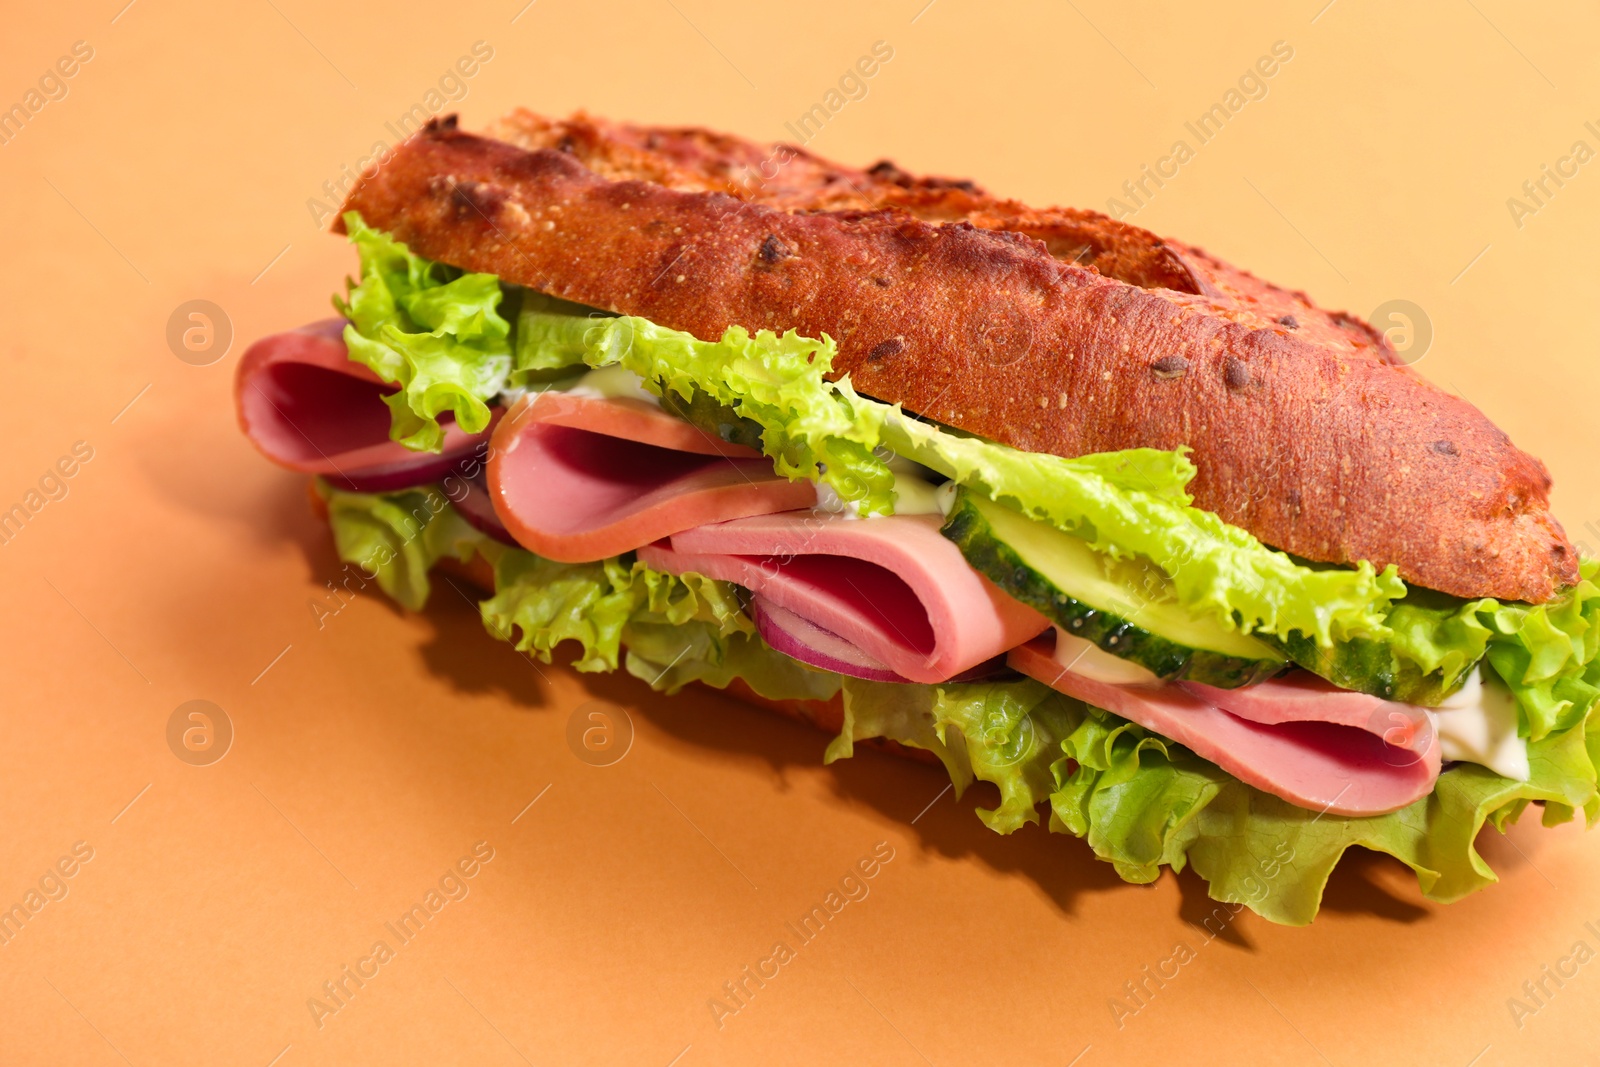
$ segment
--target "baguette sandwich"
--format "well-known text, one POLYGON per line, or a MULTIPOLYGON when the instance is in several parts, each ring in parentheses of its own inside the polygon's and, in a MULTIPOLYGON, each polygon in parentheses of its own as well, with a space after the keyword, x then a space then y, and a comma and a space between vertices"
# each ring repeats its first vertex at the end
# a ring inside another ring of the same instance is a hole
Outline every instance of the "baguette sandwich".
POLYGON ((579 671, 625 670, 666 693, 698 681, 807 719, 834 733, 829 762, 870 741, 939 761, 959 791, 980 778, 996 786, 999 804, 977 814, 1000 834, 1046 819, 1137 883, 1192 865, 1215 897, 1283 923, 1309 923, 1342 852, 1359 845, 1407 863, 1427 898, 1449 902, 1496 880, 1473 842, 1538 803, 1547 824, 1599 816, 1600 587, 1549 510, 1547 471, 1471 405, 1422 379, 1373 328, 1179 243, 1088 211, 1031 208, 961 181, 916 177, 885 161, 864 171, 698 129, 652 128, 516 112, 480 137, 439 119, 400 145, 352 188, 338 224, 361 258, 332 319, 258 341, 239 362, 235 396, 244 433, 275 463, 309 474, 340 553, 408 609, 423 606, 436 565, 481 584, 486 629, 547 662, 561 645, 579 671))

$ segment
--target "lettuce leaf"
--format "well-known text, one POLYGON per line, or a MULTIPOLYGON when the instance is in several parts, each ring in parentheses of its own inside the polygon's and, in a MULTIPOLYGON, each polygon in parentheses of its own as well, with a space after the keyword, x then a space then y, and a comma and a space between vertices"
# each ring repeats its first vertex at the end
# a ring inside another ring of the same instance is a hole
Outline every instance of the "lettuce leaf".
POLYGON ((824 764, 854 756, 854 741, 875 738, 885 738, 933 753, 945 767, 959 797, 975 778, 971 762, 959 736, 942 737, 932 713, 941 687, 877 682, 842 677, 843 721, 841 732, 825 749, 824 764))
POLYGON ((693 573, 670 575, 622 557, 589 564, 561 564, 521 550, 506 550, 495 567, 496 593, 480 605, 486 630, 547 663, 562 642, 577 641, 581 654, 572 666, 583 672, 615 671, 624 647, 626 671, 660 691, 673 693, 696 680, 721 689, 738 677, 767 699, 830 699, 838 690, 838 676, 808 668, 766 646, 743 611, 734 586, 693 573))
POLYGON ((723 635, 709 622, 698 621, 683 625, 672 624, 647 613, 635 616, 624 629, 625 669, 659 691, 674 693, 693 681, 723 689, 736 679, 743 681, 759 695, 772 700, 829 700, 840 691, 840 676, 811 668, 771 649, 758 635, 740 632, 723 635))
POLYGON ((409 610, 421 610, 430 594, 429 570, 446 555, 465 563, 478 553, 492 559, 505 549, 465 521, 436 486, 385 494, 367 494, 335 489, 319 478, 315 488, 327 506, 338 558, 361 568, 368 578, 375 578, 383 592, 409 610))
POLYGON ((743 612, 734 586, 692 573, 676 576, 652 570, 641 563, 616 558, 593 564, 560 564, 495 541, 469 525, 437 486, 377 495, 339 490, 319 480, 316 488, 327 507, 338 554, 343 561, 357 565, 392 598, 410 610, 421 610, 430 595, 429 569, 447 556, 464 563, 479 555, 495 567, 496 593, 479 604, 485 627, 493 635, 548 662, 557 646, 568 639, 579 643, 578 670, 614 671, 622 646, 627 648, 626 669, 659 690, 673 692, 696 680, 722 689, 737 677, 768 699, 831 699, 839 690, 838 676, 807 667, 766 647, 743 612))
POLYGON ((1522 735, 1536 741, 1584 722, 1600 698, 1600 585, 1600 560, 1582 560, 1579 585, 1544 605, 1500 604, 1491 600, 1476 602, 1477 617, 1490 633, 1488 659, 1498 675, 1512 688, 1523 716, 1522 735))
POLYGON ((1528 782, 1510 780, 1474 764, 1458 764, 1443 772, 1433 793, 1394 813, 1362 819, 1302 809, 1240 782, 1188 750, 1104 711, 1082 704, 1031 680, 988 684, 894 685, 845 679, 845 728, 828 749, 829 761, 851 755, 854 741, 877 736, 933 751, 943 762, 959 795, 975 777, 995 783, 1002 804, 977 813, 989 827, 1005 834, 1037 819, 1036 804, 1049 801, 1051 830, 1084 838, 1095 854, 1131 883, 1154 882, 1164 865, 1179 871, 1192 864, 1218 901, 1243 904, 1271 921, 1299 926, 1315 918, 1328 877, 1348 847, 1359 846, 1392 855, 1414 870, 1423 896, 1449 903, 1497 880, 1475 847, 1476 835, 1487 821, 1503 832, 1532 802, 1542 802, 1547 826, 1569 820, 1582 808, 1591 826, 1600 815, 1595 766, 1600 759, 1600 726, 1591 721, 1553 731, 1529 747, 1531 774, 1528 782))
POLYGON ((1051 765, 1057 788, 1051 795, 1051 829, 1085 838, 1098 857, 1112 863, 1120 878, 1138 884, 1155 881, 1163 864, 1180 871, 1186 863, 1186 852, 1199 833, 1196 817, 1233 778, 1179 746, 1101 710, 1080 704, 1081 716, 1061 747, 1065 755, 1051 765))
POLYGON ((583 651, 574 668, 587 672, 616 670, 627 627, 636 617, 675 626, 705 624, 705 634, 714 641, 732 634, 754 634, 754 626, 744 614, 734 586, 693 573, 674 575, 656 571, 639 562, 616 556, 597 563, 563 564, 523 551, 507 551, 495 566, 495 594, 482 604, 483 620, 490 633, 547 662, 562 641, 576 640, 583 651))
POLYGON ((1576 809, 1585 808, 1591 826, 1597 813, 1594 757, 1581 724, 1529 745, 1531 777, 1525 782, 1508 779, 1478 765, 1461 763, 1442 773, 1433 793, 1394 813, 1368 818, 1323 817, 1229 779, 1217 798, 1200 813, 1198 831, 1187 855, 1217 900, 1245 904, 1274 922, 1301 925, 1314 919, 1329 874, 1347 848, 1357 845, 1393 856, 1413 869, 1424 897, 1447 904, 1499 880, 1474 846, 1478 831, 1489 821, 1501 832, 1533 801, 1544 801, 1543 823, 1551 826, 1571 819, 1576 809))
POLYGON ((1600 589, 1595 583, 1600 561, 1583 560, 1578 584, 1544 605, 1504 604, 1488 598, 1467 602, 1418 588, 1392 607, 1386 620, 1391 632, 1386 649, 1397 661, 1400 691, 1393 698, 1431 705, 1456 688, 1484 655, 1516 694, 1521 714, 1520 735, 1533 741, 1582 722, 1600 699, 1600 589))
POLYGON ((498 313, 503 294, 496 275, 468 273, 422 258, 385 233, 367 226, 356 211, 344 215, 347 231, 360 256, 360 282, 347 281, 348 299, 333 298, 336 309, 349 320, 344 337, 351 359, 370 368, 384 381, 401 387, 384 398, 391 410, 391 438, 419 451, 441 451, 444 430, 437 419, 448 411, 465 431, 476 434, 486 428, 491 414, 485 401, 502 391, 511 368, 510 324, 498 313))

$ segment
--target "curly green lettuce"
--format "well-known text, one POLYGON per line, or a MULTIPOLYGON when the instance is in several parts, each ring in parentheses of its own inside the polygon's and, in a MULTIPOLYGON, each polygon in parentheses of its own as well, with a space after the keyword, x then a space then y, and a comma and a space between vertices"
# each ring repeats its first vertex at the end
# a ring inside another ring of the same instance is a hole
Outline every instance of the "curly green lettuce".
POLYGON ((594 563, 564 564, 521 551, 506 553, 495 568, 495 594, 483 603, 483 619, 490 632, 548 663, 558 645, 575 640, 583 652, 573 665, 580 671, 615 671, 626 628, 637 617, 648 616, 674 626, 707 623, 707 632, 717 638, 754 632, 731 585, 692 573, 676 576, 653 570, 636 561, 615 557, 594 563))
POLYGON ((1488 662, 1514 692, 1521 713, 1523 734, 1535 742, 1557 732, 1569 730, 1584 722, 1600 699, 1600 585, 1600 560, 1582 560, 1579 585, 1543 605, 1504 604, 1489 599, 1472 604, 1477 620, 1488 630, 1488 662))
POLYGON ((830 700, 840 691, 840 676, 806 666, 771 649, 757 634, 739 632, 722 635, 707 621, 680 626, 646 614, 634 617, 623 631, 626 647, 625 670, 658 691, 674 693, 693 681, 721 689, 739 679, 760 696, 773 700, 830 700))
MULTIPOLYGON (((1521 714, 1520 734, 1533 741, 1582 722, 1600 697, 1600 588, 1595 583, 1600 561, 1582 560, 1579 583, 1543 605, 1505 604, 1488 598, 1467 602, 1424 590, 1412 590, 1406 600, 1393 605, 1386 619, 1391 635, 1382 647, 1340 649, 1342 659, 1359 662, 1363 655, 1386 655, 1395 658, 1399 691, 1392 697, 1430 705, 1452 690, 1485 657, 1515 693, 1521 714)), ((1321 671, 1338 683, 1346 684, 1336 671, 1321 671)), ((1324 665, 1295 657, 1312 670, 1324 665)))
POLYGON ((478 605, 487 632, 548 663, 561 644, 573 642, 579 671, 615 671, 624 648, 626 669, 660 691, 674 692, 695 680, 722 689, 738 678, 769 699, 829 699, 839 691, 838 676, 807 667, 766 647, 743 612, 736 587, 692 573, 670 575, 629 559, 612 558, 598 563, 562 564, 495 541, 468 524, 437 486, 382 494, 351 493, 319 481, 316 489, 326 504, 339 557, 374 578, 385 593, 409 610, 420 610, 429 599, 431 567, 446 557, 465 563, 477 555, 494 566, 495 593, 478 605))
POLYGON ((415 450, 438 452, 442 447, 445 431, 438 418, 448 412, 466 432, 479 433, 487 427, 491 412, 486 402, 504 388, 511 366, 510 324, 499 312, 503 291, 496 275, 464 272, 417 256, 404 244, 366 225, 358 212, 344 215, 347 232, 360 255, 360 281, 349 281, 347 299, 333 298, 336 309, 349 320, 344 337, 351 359, 370 368, 384 381, 401 387, 383 398, 391 410, 391 438, 415 450))
POLYGON ((432 486, 384 494, 357 493, 336 489, 319 479, 315 489, 326 505, 339 559, 360 567, 390 597, 409 610, 421 610, 430 595, 429 571, 440 559, 450 557, 464 563, 479 554, 492 558, 505 549, 479 532, 461 517, 441 490, 432 486))
POLYGON ((721 688, 740 677, 761 695, 774 699, 828 699, 838 688, 834 676, 808 668, 767 648, 744 613, 734 586, 693 573, 670 575, 623 557, 585 564, 561 564, 521 551, 506 551, 495 568, 495 594, 480 606, 488 631, 547 662, 561 643, 575 641, 581 653, 572 666, 581 671, 615 671, 620 651, 626 647, 626 670, 658 690, 673 692, 697 680, 721 688))

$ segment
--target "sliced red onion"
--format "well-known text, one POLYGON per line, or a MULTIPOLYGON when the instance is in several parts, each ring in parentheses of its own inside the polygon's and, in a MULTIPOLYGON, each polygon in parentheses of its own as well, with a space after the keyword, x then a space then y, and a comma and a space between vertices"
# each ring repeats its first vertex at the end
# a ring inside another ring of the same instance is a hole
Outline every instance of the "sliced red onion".
MULTIPOLYGON (((897 682, 910 684, 910 680, 893 671, 841 637, 784 608, 761 596, 753 596, 750 603, 750 613, 762 638, 773 649, 809 665, 843 675, 867 680, 897 682)), ((975 682, 1016 676, 1016 672, 1007 665, 1005 653, 974 666, 950 678, 949 682, 975 682)))
POLYGON ((513 547, 520 547, 504 526, 495 511, 483 473, 481 470, 476 477, 463 480, 468 490, 458 499, 452 499, 452 504, 468 523, 485 535, 513 547))
POLYGON ((846 676, 878 681, 905 682, 909 681, 835 634, 760 596, 752 596, 750 611, 760 636, 775 650, 806 664, 846 676))

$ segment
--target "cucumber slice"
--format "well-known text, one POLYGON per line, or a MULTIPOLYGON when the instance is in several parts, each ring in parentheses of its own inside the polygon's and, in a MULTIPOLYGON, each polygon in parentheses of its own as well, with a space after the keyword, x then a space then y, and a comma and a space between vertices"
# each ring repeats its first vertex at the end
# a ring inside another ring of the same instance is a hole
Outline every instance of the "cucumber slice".
POLYGON ((1082 539, 1030 519, 1016 511, 963 489, 958 491, 941 531, 959 547, 969 564, 1015 598, 1035 608, 1066 631, 1090 641, 1103 650, 1139 664, 1163 679, 1187 679, 1220 688, 1237 688, 1270 677, 1286 665, 1282 655, 1249 635, 1226 629, 1217 621, 1197 617, 1161 595, 1168 578, 1152 564, 1112 561, 1082 539))
POLYGON ((1437 706, 1460 688, 1463 680, 1472 674, 1469 668, 1452 682, 1440 670, 1426 675, 1413 663, 1397 656, 1388 642, 1366 638, 1348 639, 1327 649, 1295 629, 1286 639, 1264 633, 1261 638, 1295 663, 1343 688, 1387 699, 1429 707, 1437 706))

